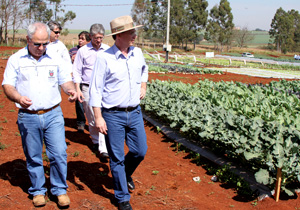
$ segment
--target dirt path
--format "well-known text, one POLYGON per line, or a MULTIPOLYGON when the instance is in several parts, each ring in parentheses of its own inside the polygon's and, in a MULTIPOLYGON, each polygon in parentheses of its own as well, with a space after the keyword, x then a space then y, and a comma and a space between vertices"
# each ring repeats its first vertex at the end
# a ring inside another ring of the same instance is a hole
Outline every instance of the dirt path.
MULTIPOLYGON (((274 210, 285 209, 300 209, 300 200, 297 196, 288 199, 283 196, 277 204, 272 197, 259 202, 238 196, 235 191, 220 183, 211 181, 212 176, 207 174, 206 170, 192 163, 188 157, 188 153, 176 151, 174 144, 161 134, 151 125, 145 122, 145 127, 147 135, 149 148, 145 159, 132 177, 137 187, 132 196, 131 202, 134 209, 160 210, 207 209, 213 210, 226 209, 237 209, 241 210, 252 209, 270 209, 274 210), (193 181, 193 177, 200 177, 200 182, 193 181)), ((102 162, 91 150, 91 141, 87 130, 83 133, 78 133, 75 128, 75 105, 68 102, 67 97, 63 95, 62 107, 65 119, 66 139, 68 146, 68 175, 67 180, 69 187, 68 191, 71 201, 70 209, 105 209, 117 209, 114 199, 112 185, 112 179, 107 162, 102 162)), ((6 98, 1 87, 0 92, 0 142, 7 147, 0 151, 0 209, 35 209, 32 204, 32 200, 28 196, 27 190, 30 185, 29 178, 26 169, 26 164, 16 123, 17 115, 17 107, 6 98)), ((255 83, 267 83, 270 79, 242 76, 229 73, 225 75, 209 75, 203 76, 176 74, 177 75, 150 74, 150 79, 166 79, 188 81, 192 83, 198 81, 199 77, 215 80, 230 80, 255 83)), ((50 198, 46 206, 38 209, 52 210, 58 208, 54 199, 50 198)), ((2 78, 6 60, 0 60, 0 78, 2 78)), ((46 176, 49 170, 48 162, 44 161, 46 176)))

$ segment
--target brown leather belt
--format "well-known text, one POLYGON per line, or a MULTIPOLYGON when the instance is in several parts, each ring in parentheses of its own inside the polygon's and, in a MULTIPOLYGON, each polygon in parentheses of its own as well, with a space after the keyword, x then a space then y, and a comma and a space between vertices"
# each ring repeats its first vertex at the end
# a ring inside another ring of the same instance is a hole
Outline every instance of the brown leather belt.
POLYGON ((39 115, 44 114, 58 107, 60 105, 58 104, 48 109, 40 110, 35 111, 26 109, 20 109, 20 111, 27 113, 33 114, 37 114, 39 115))

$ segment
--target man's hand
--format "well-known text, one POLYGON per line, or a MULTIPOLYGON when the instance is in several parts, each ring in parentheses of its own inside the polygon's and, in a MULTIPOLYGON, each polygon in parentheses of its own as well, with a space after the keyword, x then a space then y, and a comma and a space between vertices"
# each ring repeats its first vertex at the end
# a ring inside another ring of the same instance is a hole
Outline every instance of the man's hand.
POLYGON ((72 64, 74 62, 76 55, 75 53, 74 56, 73 54, 71 58, 72 64))
POLYGON ((103 117, 98 117, 100 118, 95 119, 95 125, 99 132, 105 135, 107 134, 107 129, 108 131, 106 124, 106 123, 103 117))
POLYGON ((77 100, 77 92, 74 90, 69 90, 68 92, 69 98, 67 99, 71 102, 73 102, 77 100))
POLYGON ((83 95, 82 91, 79 89, 77 91, 78 95, 78 99, 77 100, 81 103, 83 103, 83 99, 85 98, 83 95))
POLYGON ((100 107, 93 107, 94 117, 95 121, 95 125, 99 132, 105 135, 107 135, 107 129, 108 131, 106 123, 103 117, 102 116, 101 110, 100 107))
POLYGON ((146 89, 142 88, 141 87, 140 98, 140 99, 144 99, 146 95, 146 89))
POLYGON ((146 88, 147 83, 145 82, 144 81, 141 85, 140 98, 140 99, 144 99, 146 95, 146 91, 147 87, 146 88))
POLYGON ((6 84, 4 85, 3 86, 4 92, 8 98, 10 100, 16 103, 19 103, 21 107, 26 108, 27 108, 32 105, 32 101, 29 97, 25 96, 21 96, 19 92, 17 91, 15 87, 11 85, 6 84))
POLYGON ((76 90, 78 94, 78 96, 77 100, 81 103, 83 103, 83 101, 84 97, 82 92, 80 88, 80 84, 79 83, 75 83, 76 90))
POLYGON ((20 107, 27 108, 32 105, 32 100, 31 100, 26 96, 21 96, 18 103, 22 106, 20 107))

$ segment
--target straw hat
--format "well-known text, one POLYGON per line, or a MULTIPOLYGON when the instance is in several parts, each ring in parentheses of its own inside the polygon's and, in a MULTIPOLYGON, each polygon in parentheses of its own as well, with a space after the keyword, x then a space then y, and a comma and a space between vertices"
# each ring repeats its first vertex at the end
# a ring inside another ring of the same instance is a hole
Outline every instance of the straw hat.
POLYGON ((113 33, 106 35, 109 36, 121 33, 140 27, 144 26, 142 25, 135 26, 133 22, 133 20, 131 16, 122 16, 117 18, 116 18, 110 22, 111 32, 113 33))

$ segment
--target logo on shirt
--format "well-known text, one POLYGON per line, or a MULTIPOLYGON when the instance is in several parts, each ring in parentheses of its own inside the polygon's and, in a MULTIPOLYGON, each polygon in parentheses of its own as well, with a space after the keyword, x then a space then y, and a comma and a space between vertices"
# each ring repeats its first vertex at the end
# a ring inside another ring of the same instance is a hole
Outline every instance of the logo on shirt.
POLYGON ((49 70, 49 76, 52 77, 54 76, 54 70, 49 70))
POLYGON ((56 79, 54 74, 54 70, 49 70, 49 74, 48 79, 49 82, 55 82, 56 79))

